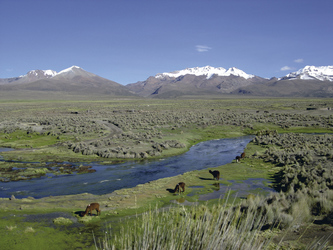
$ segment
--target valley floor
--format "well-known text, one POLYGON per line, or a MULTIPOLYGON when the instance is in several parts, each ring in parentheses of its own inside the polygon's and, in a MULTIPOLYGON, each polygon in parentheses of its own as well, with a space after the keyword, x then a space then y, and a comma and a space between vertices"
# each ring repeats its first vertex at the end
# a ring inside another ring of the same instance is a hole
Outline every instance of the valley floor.
MULTIPOLYGON (((46 102, 41 101, 31 102, 1 102, 0 119, 0 146, 17 148, 20 154, 9 151, 2 154, 6 160, 33 161, 43 162, 54 161, 86 161, 117 162, 129 159, 156 159, 185 152, 191 146, 201 141, 219 138, 234 137, 246 134, 258 134, 257 145, 249 145, 245 151, 247 156, 240 164, 235 162, 215 168, 223 173, 223 177, 217 182, 221 185, 228 185, 230 180, 241 181, 248 178, 288 178, 283 187, 277 185, 284 193, 291 189, 282 190, 289 185, 299 189, 303 185, 291 178, 298 170, 290 170, 286 176, 278 176, 285 165, 290 169, 295 163, 290 155, 285 160, 282 156, 288 153, 284 147, 298 144, 298 140, 306 140, 299 137, 282 138, 276 141, 277 134, 314 133, 332 133, 333 117, 330 110, 321 108, 333 106, 333 101, 329 99, 221 99, 219 100, 133 100, 46 102), (280 153, 278 146, 287 153, 280 153)), ((74 249, 77 245, 94 248, 90 230, 94 228, 97 237, 101 237, 101 233, 108 222, 112 222, 116 218, 143 213, 153 207, 161 207, 170 206, 172 200, 182 204, 196 204, 198 195, 215 191, 211 187, 215 182, 207 170, 187 172, 182 175, 161 179, 129 189, 121 189, 109 194, 98 196, 89 194, 49 197, 38 199, 31 197, 20 199, 1 198, 0 208, 2 212, 1 229, 6 232, 0 243, 8 245, 10 249, 29 244, 31 248, 49 243, 47 233, 55 235, 54 239, 60 248, 70 241, 74 249), (74 227, 47 223, 43 220, 26 220, 27 216, 58 213, 59 217, 67 216, 76 223, 74 227), (100 217, 93 216, 84 222, 79 215, 90 202, 98 202, 102 207, 102 213, 100 217), (185 182, 189 187, 184 194, 176 195, 166 190, 173 189, 179 181, 185 182), (187 196, 193 190, 190 186, 202 186, 195 196, 187 196), (22 233, 26 236, 20 240, 16 237, 22 233), (64 228, 67 234, 60 233, 64 228), (78 236, 79 242, 73 239, 78 236)), ((305 246, 311 238, 306 235, 317 231, 319 236, 331 234, 333 222, 329 219, 333 209, 333 201, 328 196, 327 205, 321 210, 326 212, 307 218, 303 223, 297 223, 295 228, 283 239, 285 246, 298 249, 294 242, 300 237, 301 246, 305 246), (308 225, 310 218, 316 222, 308 225)), ((312 139, 304 142, 306 146, 301 150, 315 148, 319 151, 312 151, 301 161, 310 164, 312 160, 318 161, 318 157, 323 153, 319 143, 312 147, 312 139)), ((328 143, 325 161, 331 161, 331 139, 328 135, 323 144, 328 143)), ((0 171, 14 171, 7 165, 0 162, 0 171)), ((218 199, 208 201, 205 205, 210 206, 217 203, 218 199)), ((14 169, 27 169, 26 165, 17 166, 14 169)), ((245 207, 249 206, 244 199, 239 199, 245 207)), ((326 163, 321 159, 321 167, 326 169, 326 163)), ((287 199, 291 211, 294 209, 292 203, 287 199)), ((300 160, 296 156, 295 161, 300 164, 300 160)), ((331 173, 329 167, 325 173, 331 173)), ((284 229, 278 235, 283 235, 284 229)), ((265 201, 265 194, 261 199, 265 201)), ((333 245, 331 238, 329 245, 333 245)), ((327 178, 333 178, 331 174, 327 178)), ((328 184, 328 190, 332 191, 328 184)))

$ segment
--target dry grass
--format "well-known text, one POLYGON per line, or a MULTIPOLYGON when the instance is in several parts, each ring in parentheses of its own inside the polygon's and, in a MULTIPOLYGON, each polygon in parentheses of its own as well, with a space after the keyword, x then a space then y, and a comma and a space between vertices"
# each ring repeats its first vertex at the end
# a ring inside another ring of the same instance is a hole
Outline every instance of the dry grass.
POLYGON ((273 234, 269 237, 260 237, 260 230, 266 220, 260 214, 252 213, 242 213, 239 207, 234 205, 230 206, 225 202, 221 203, 209 209, 206 205, 188 207, 174 207, 167 210, 161 210, 155 209, 145 213, 136 220, 133 226, 129 224, 121 229, 120 235, 108 235, 103 239, 96 239, 96 249, 198 249, 261 249, 265 248, 270 244, 273 234))

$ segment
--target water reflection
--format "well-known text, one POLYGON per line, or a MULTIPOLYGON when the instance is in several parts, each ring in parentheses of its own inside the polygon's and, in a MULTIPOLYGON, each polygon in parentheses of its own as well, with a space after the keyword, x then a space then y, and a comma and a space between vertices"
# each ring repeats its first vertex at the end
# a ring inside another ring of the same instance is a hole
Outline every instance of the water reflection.
POLYGON ((231 196, 236 196, 240 198, 246 198, 250 194, 267 194, 270 192, 275 192, 274 188, 269 187, 271 183, 266 180, 268 179, 258 178, 252 178, 247 180, 239 181, 229 181, 232 185, 225 185, 220 183, 216 183, 212 184, 212 188, 214 191, 210 193, 200 195, 200 190, 196 190, 192 191, 189 195, 190 196, 198 195, 199 196, 198 200, 203 201, 207 201, 207 200, 223 198, 230 190, 236 192, 231 196))

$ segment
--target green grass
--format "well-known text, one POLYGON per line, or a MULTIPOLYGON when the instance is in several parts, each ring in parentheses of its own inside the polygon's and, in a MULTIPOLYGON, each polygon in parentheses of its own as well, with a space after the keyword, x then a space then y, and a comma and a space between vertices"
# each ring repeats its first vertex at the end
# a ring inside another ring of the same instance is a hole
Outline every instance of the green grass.
MULTIPOLYGON (((0 143, 3 147, 20 148, 34 147, 35 148, 53 145, 61 140, 57 139, 57 136, 52 136, 42 135, 38 133, 34 132, 28 134, 27 131, 17 130, 16 131, 10 134, 0 134, 0 143)), ((62 136, 62 140, 68 139, 64 136, 62 136)))
POLYGON ((0 230, 2 233, 0 239, 0 248, 4 250, 18 250, 25 249, 29 250, 44 249, 78 249, 82 248, 87 249, 94 249, 92 236, 90 230, 83 230, 79 228, 72 228, 60 225, 50 226, 48 225, 53 221, 39 222, 29 222, 25 220, 26 214, 20 213, 16 213, 13 216, 12 212, 2 212, 2 217, 0 221, 0 230))

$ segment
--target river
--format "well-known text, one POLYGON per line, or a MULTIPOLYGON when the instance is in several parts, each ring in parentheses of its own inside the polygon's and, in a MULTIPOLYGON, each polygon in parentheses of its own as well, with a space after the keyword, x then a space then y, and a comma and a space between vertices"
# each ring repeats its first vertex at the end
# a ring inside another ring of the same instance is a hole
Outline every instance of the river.
POLYGON ((211 167, 215 167, 229 163, 237 156, 241 154, 246 146, 254 136, 243 136, 243 137, 214 140, 199 143, 190 148, 190 150, 184 154, 154 161, 143 161, 145 162, 132 161, 120 164, 110 165, 102 165, 95 163, 89 163, 96 171, 95 173, 51 176, 47 176, 30 180, 0 183, 0 197, 4 198, 11 197, 12 194, 17 198, 24 198, 30 196, 37 198, 51 196, 77 194, 85 192, 98 195, 110 193, 116 190, 134 187, 139 184, 143 184, 157 179, 174 176, 190 171, 205 169, 211 167))

